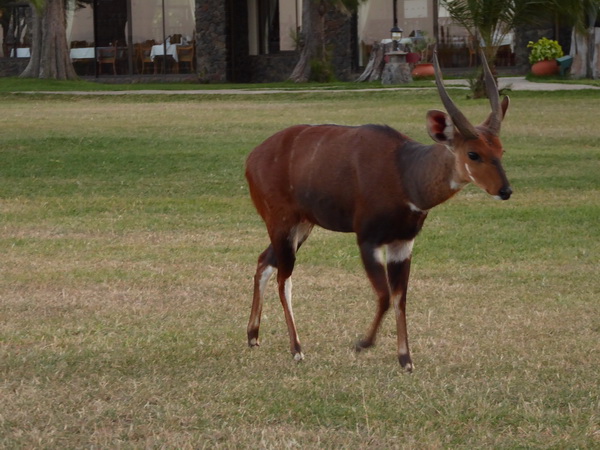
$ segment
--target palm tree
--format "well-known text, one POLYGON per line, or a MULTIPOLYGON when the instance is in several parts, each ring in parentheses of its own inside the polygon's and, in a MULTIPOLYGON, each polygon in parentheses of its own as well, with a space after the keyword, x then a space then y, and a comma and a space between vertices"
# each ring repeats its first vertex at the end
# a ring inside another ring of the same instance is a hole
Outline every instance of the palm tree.
POLYGON ((482 41, 487 60, 493 65, 500 44, 509 32, 518 26, 532 22, 540 17, 540 11, 548 5, 548 1, 536 0, 441 0, 441 4, 445 7, 454 21, 464 27, 475 42, 482 41))
POLYGON ((593 36, 594 30, 594 25, 600 10, 600 0, 441 0, 441 3, 445 6, 453 20, 462 25, 475 39, 480 38, 484 43, 487 60, 493 63, 500 42, 510 30, 519 26, 545 19, 553 19, 558 16, 569 25, 574 27, 574 32, 584 36, 588 47, 586 64, 588 77, 592 77, 592 63, 594 56, 595 48, 593 36))
MULTIPOLYGON (((519 26, 533 23, 547 18, 556 11, 558 3, 572 3, 581 2, 581 0, 452 0, 441 0, 442 5, 447 9, 452 19, 467 30, 474 42, 482 42, 485 54, 493 70, 495 58, 500 44, 509 32, 519 26)), ((485 95, 482 75, 480 75, 473 88, 473 97, 479 98, 485 95)), ((600 0, 582 0, 596 3, 600 0)))

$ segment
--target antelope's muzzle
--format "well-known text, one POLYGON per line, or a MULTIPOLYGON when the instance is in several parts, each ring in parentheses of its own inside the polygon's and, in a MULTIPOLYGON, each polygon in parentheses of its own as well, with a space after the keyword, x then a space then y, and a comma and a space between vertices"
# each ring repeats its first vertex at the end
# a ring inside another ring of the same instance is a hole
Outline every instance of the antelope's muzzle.
POLYGON ((510 186, 506 186, 502 188, 501 188, 498 194, 501 200, 507 200, 511 197, 512 191, 512 190, 510 186))

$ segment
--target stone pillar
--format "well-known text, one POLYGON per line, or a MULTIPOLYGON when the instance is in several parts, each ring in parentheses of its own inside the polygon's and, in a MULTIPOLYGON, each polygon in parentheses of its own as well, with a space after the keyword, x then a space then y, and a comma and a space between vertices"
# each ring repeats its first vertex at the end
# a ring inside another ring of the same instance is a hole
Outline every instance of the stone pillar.
POLYGON ((227 81, 228 66, 227 65, 227 19, 226 2, 219 0, 196 0, 196 49, 198 78, 202 81, 207 82, 223 82, 227 81))
POLYGON ((406 61, 406 52, 396 51, 385 53, 389 60, 385 65, 382 74, 382 84, 386 85, 397 84, 404 84, 412 82, 411 70, 409 65, 406 61))

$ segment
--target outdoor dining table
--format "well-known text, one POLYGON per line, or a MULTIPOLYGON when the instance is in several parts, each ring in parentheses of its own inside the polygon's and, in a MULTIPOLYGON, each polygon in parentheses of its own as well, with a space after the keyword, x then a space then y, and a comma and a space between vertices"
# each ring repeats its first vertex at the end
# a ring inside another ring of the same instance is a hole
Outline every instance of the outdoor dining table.
POLYGON ((84 47, 80 48, 74 48, 70 49, 70 56, 72 60, 89 59, 94 59, 95 55, 95 51, 94 47, 84 47))
MULTIPOLYGON (((151 59, 154 61, 156 56, 164 56, 164 44, 158 44, 152 46, 150 54, 151 59)), ((178 61, 177 50, 177 44, 166 44, 167 55, 173 57, 174 61, 178 61)))
MULTIPOLYGON (((16 49, 16 57, 19 58, 30 58, 30 48, 22 47, 20 47, 16 49)), ((13 48, 10 53, 10 57, 15 57, 15 49, 13 48)))

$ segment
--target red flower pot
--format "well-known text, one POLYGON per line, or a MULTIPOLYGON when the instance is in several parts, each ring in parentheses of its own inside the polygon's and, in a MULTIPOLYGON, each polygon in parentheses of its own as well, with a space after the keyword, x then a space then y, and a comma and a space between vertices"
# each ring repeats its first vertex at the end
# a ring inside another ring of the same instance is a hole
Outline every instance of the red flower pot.
POLYGON ((420 63, 416 64, 411 73, 413 78, 421 78, 434 77, 435 74, 433 64, 431 63, 420 63))
POLYGON ((544 76, 556 75, 559 71, 559 67, 556 60, 545 60, 534 63, 531 68, 532 75, 543 77, 544 76))

